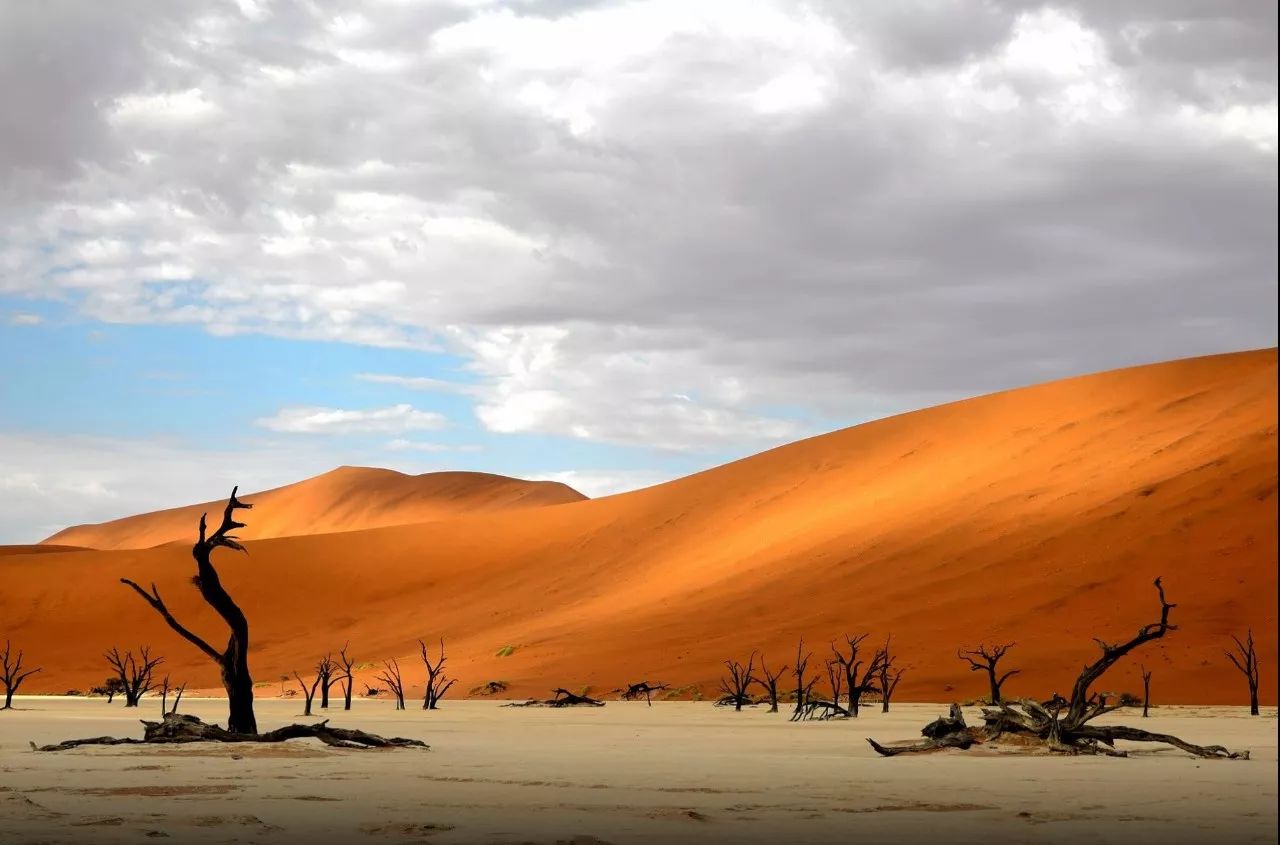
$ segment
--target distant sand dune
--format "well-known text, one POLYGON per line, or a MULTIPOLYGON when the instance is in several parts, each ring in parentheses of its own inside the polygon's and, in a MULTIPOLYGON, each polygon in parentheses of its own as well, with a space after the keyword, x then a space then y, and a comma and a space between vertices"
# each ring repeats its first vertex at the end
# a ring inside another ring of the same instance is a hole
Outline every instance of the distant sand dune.
MULTIPOLYGON (((343 467, 291 485, 241 497, 257 508, 240 535, 247 540, 353 530, 435 521, 467 513, 575 502, 586 497, 560 482, 538 482, 476 472, 440 472, 411 476, 383 468, 343 467)), ((125 518, 103 523, 70 527, 42 541, 46 544, 61 544, 101 549, 147 548, 170 542, 192 542, 191 529, 203 511, 220 514, 224 499, 125 518)))
MULTIPOLYGON (((983 679, 954 658, 958 645, 1017 640, 1008 665, 1025 669, 1005 689, 1012 695, 1066 692, 1075 673, 1097 652, 1090 638, 1121 639, 1154 617, 1153 576, 1163 573, 1179 630, 1106 676, 1114 691, 1141 691, 1138 662, 1152 669, 1156 702, 1241 703, 1244 683, 1221 654, 1228 633, 1252 625, 1263 661, 1263 701, 1275 703, 1277 554, 1276 350, 1272 349, 1114 371, 976 398, 826 434, 643 491, 554 507, 473 511, 423 524, 251 541, 248 556, 218 552, 223 578, 254 624, 253 668, 271 695, 280 675, 349 640, 358 661, 416 654, 415 637, 447 637, 458 690, 507 680, 510 695, 546 695, 555 685, 606 691, 643 678, 712 689, 723 659, 763 648, 773 666, 792 662, 796 638, 805 635, 820 668, 831 638, 845 632, 892 633, 908 672, 898 694, 905 700, 961 700, 984 693, 983 679)), ((167 656, 166 671, 197 686, 217 686, 215 669, 117 581, 122 576, 157 585, 179 617, 216 640, 224 629, 187 583, 193 567, 185 544, 151 549, 6 556, 0 610, 8 633, 47 668, 30 691, 87 687, 105 676, 104 647, 150 642, 167 656)), ((58 543, 140 545, 158 538, 192 540, 195 510, 150 516, 158 527, 115 535, 58 534, 58 543)), ((294 518, 284 489, 254 497, 246 536, 276 534, 294 518)), ((340 489, 341 475, 331 474, 320 479, 340 489)), ((413 659, 405 674, 421 683, 413 659)), ((309 513, 305 525, 330 522, 309 513)))

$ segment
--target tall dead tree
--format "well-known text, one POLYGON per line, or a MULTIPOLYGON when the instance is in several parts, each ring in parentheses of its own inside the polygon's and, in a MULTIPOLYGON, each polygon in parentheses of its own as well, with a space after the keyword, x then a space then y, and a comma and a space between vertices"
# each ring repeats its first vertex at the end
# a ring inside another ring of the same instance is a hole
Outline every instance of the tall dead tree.
POLYGON ((998 675, 998 663, 1016 643, 1009 643, 1001 645, 995 645, 989 649, 985 644, 980 644, 976 650, 957 650, 957 658, 969 663, 971 671, 985 671, 988 675, 990 687, 990 704, 1000 704, 1002 700, 1001 691, 1003 684, 1012 676, 1020 673, 1021 669, 1014 669, 998 675))
POLYGON ((317 689, 320 684, 320 678, 318 674, 309 687, 299 674, 295 669, 294 676, 304 696, 304 716, 311 716, 313 702, 317 689))
POLYGON ((1169 622, 1170 612, 1176 605, 1168 602, 1160 578, 1154 580, 1161 607, 1159 620, 1142 626, 1135 637, 1122 643, 1113 644, 1094 638, 1103 655, 1084 667, 1075 681, 1069 700, 1056 695, 1047 702, 1026 699, 982 708, 983 727, 967 727, 960 706, 953 703, 950 716, 933 721, 921 731, 925 741, 910 744, 885 746, 868 738, 874 750, 885 756, 933 751, 945 748, 968 748, 1008 736, 1019 740, 1002 744, 1025 753, 1038 747, 1071 754, 1101 754, 1124 757, 1127 753, 1114 748, 1118 740, 1168 744, 1199 757, 1247 759, 1250 752, 1233 752, 1221 746, 1198 746, 1171 735, 1154 733, 1123 726, 1089 724, 1096 718, 1119 709, 1123 704, 1109 702, 1110 693, 1094 693, 1091 688, 1118 661, 1141 645, 1161 638, 1178 628, 1169 622))
POLYGON ((4 705, 0 709, 12 709, 12 699, 22 682, 28 677, 41 671, 42 667, 30 668, 24 668, 24 652, 20 648, 15 655, 10 641, 6 640, 4 650, 0 654, 0 681, 5 687, 4 705))
POLYGON ((1143 700, 1143 706, 1142 717, 1146 719, 1149 715, 1150 691, 1150 684, 1152 672, 1146 670, 1145 665, 1140 665, 1140 670, 1142 675, 1144 691, 1143 700))
POLYGON ((443 671, 443 667, 446 661, 444 642, 442 637, 439 641, 439 656, 433 665, 427 647, 423 641, 419 640, 421 656, 427 672, 427 679, 425 684, 423 706, 423 710, 436 710, 438 703, 456 680, 447 678, 443 671))
POLYGON ((906 670, 906 667, 894 667, 895 658, 890 652, 891 640, 891 634, 886 640, 884 648, 884 658, 881 662, 877 680, 879 685, 883 713, 889 713, 891 699, 896 688, 906 670))
POLYGON ((740 711, 743 706, 753 704, 747 692, 751 683, 756 653, 754 650, 749 657, 748 665, 743 665, 735 660, 726 660, 724 663, 729 673, 727 677, 722 677, 720 683, 721 689, 724 694, 714 703, 718 706, 726 706, 733 704, 735 711, 740 711))
POLYGON ((1236 635, 1231 635, 1236 647, 1236 653, 1229 651, 1225 652, 1226 656, 1245 677, 1247 681, 1250 697, 1250 714, 1256 716, 1260 714, 1258 690, 1259 686, 1258 661, 1252 632, 1249 628, 1244 643, 1236 635))
POLYGON ((349 640, 340 651, 339 656, 340 665, 343 672, 341 683, 344 699, 344 711, 350 711, 354 685, 353 671, 354 663, 347 654, 347 649, 349 646, 349 640))
POLYGON ((210 535, 206 536, 206 514, 202 514, 199 523, 199 538, 191 550, 197 565, 197 574, 193 580, 203 599, 219 614, 230 630, 227 646, 221 652, 182 625, 172 616, 153 583, 149 593, 129 579, 120 579, 158 612, 171 628, 194 645, 219 666, 222 683, 227 695, 229 709, 228 732, 238 734, 257 734, 257 727, 253 704, 253 684, 248 665, 249 631, 247 620, 242 610, 225 590, 211 561, 212 551, 219 547, 240 551, 245 549, 231 532, 245 526, 233 518, 237 509, 251 509, 252 505, 237 500, 238 487, 234 486, 225 508, 220 526, 210 535))
POLYGON ((828 685, 831 692, 831 702, 835 710, 839 711, 838 715, 847 716, 849 712, 840 707, 840 702, 844 689, 844 674, 840 663, 836 659, 825 662, 825 667, 828 680, 828 685))
POLYGON ((779 712, 778 702, 779 698, 778 685, 781 678, 788 668, 785 664, 774 673, 769 670, 762 653, 760 660, 760 674, 753 676, 750 680, 760 686, 764 691, 770 706, 768 712, 773 713, 779 712))
POLYGON ((136 707, 144 694, 154 687, 153 676, 156 666, 163 662, 163 657, 151 658, 149 647, 140 647, 140 656, 136 658, 131 650, 121 654, 118 649, 113 647, 105 656, 121 683, 126 707, 136 707))
POLYGON ((396 697, 396 710, 405 710, 404 695, 404 687, 400 668, 396 659, 384 661, 385 670, 377 676, 379 680, 383 681, 396 697))
POLYGON ((792 718, 797 718, 803 711, 806 697, 816 680, 806 682, 805 677, 808 663, 812 656, 812 652, 805 653, 803 637, 798 642, 795 662, 793 669, 793 674, 796 680, 795 701, 795 707, 792 718))
POLYGON ((329 705, 329 690, 337 680, 334 676, 337 667, 331 654, 327 654, 318 661, 315 668, 319 682, 319 689, 321 697, 320 709, 327 709, 329 705))
POLYGON ((858 717, 862 698, 879 691, 876 683, 882 665, 887 659, 887 653, 882 649, 877 649, 869 660, 865 660, 861 651, 861 644, 870 635, 866 634, 851 636, 846 634, 844 638, 850 652, 846 656, 833 642, 831 647, 835 658, 844 674, 845 686, 849 701, 848 714, 854 718, 858 717))

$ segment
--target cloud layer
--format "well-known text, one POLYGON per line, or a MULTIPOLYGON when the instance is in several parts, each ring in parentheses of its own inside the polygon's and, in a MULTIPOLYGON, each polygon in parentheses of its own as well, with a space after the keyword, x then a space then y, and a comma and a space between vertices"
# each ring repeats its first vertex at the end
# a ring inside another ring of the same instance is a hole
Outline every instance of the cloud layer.
MULTIPOLYGON (((252 332, 449 352, 465 361, 466 387, 480 422, 494 432, 531 432, 680 451, 750 451, 823 428, 952 398, 1111 366, 1276 343, 1276 8, 1259 2, 952 2, 925 0, 888 4, 741 2, 375 2, 241 0, 237 3, 4 3, 0 17, 0 293, 61 300, 102 321, 191 324, 218 333, 252 332)), ((380 418, 329 409, 290 409, 261 423, 278 431, 405 431, 435 423, 406 405, 380 418)), ((409 389, 442 389, 430 381, 402 382, 409 389)))

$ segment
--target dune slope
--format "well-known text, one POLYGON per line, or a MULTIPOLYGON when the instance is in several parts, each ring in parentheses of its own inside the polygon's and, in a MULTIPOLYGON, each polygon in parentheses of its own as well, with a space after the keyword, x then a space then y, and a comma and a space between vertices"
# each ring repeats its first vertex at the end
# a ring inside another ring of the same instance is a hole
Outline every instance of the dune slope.
MULTIPOLYGON (((342 467, 295 484, 241 497, 255 504, 254 517, 240 533, 246 540, 325 533, 434 521, 467 513, 576 502, 586 497, 562 483, 524 480, 476 472, 438 472, 412 476, 381 468, 342 467)), ((41 543, 105 549, 147 548, 170 542, 189 542, 202 512, 219 513, 225 499, 87 525, 72 526, 48 538, 41 543)))
MULTIPOLYGON (((1163 574, 1180 630, 1106 677, 1115 691, 1140 690, 1139 661, 1154 671, 1152 690, 1156 702, 1241 703, 1244 683, 1221 654, 1228 634, 1252 625, 1262 660, 1264 701, 1276 701, 1276 351, 1272 349, 1119 370, 981 397, 833 432, 643 491, 549 508, 474 513, 434 523, 251 542, 248 555, 218 552, 224 581, 254 622, 254 668, 268 695, 279 691, 278 677, 349 641, 357 661, 416 655, 416 638, 447 637, 459 691, 493 680, 507 681, 512 694, 545 694, 554 686, 608 690, 642 678, 713 690, 722 660, 763 649, 772 667, 793 661, 797 637, 804 636, 820 669, 832 638, 846 632, 890 633, 908 671, 898 693, 905 700, 946 700, 983 694, 984 680, 954 658, 957 646, 1017 640, 1007 665, 1023 668, 1006 692, 1040 696, 1067 689, 1078 668, 1097 653, 1090 638, 1124 639, 1157 612, 1151 579, 1163 574)), ((83 688, 104 676, 103 648, 149 642, 164 651, 174 677, 216 687, 216 671, 116 579, 155 582, 178 616, 216 642, 225 630, 187 583, 192 565, 184 545, 152 549, 9 556, 0 607, 12 636, 47 667, 38 689, 83 688)), ((260 496, 249 522, 274 518, 260 496)), ((404 661, 409 683, 420 684, 421 670, 404 661)))

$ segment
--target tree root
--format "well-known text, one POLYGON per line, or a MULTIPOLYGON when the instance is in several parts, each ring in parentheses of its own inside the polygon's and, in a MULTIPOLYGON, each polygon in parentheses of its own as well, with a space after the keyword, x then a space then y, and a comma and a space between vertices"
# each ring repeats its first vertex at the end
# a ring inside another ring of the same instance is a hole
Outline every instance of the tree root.
POLYGON ((57 744, 34 747, 37 751, 60 751, 87 745, 162 744, 201 742, 251 743, 274 743, 294 739, 313 738, 333 747, 356 749, 406 747, 429 748, 427 744, 419 740, 396 737, 388 738, 358 730, 330 727, 327 720, 311 725, 294 724, 263 733, 248 734, 230 732, 216 725, 208 724, 191 715, 170 713, 165 715, 162 722, 143 721, 144 739, 105 737, 69 740, 57 744))

